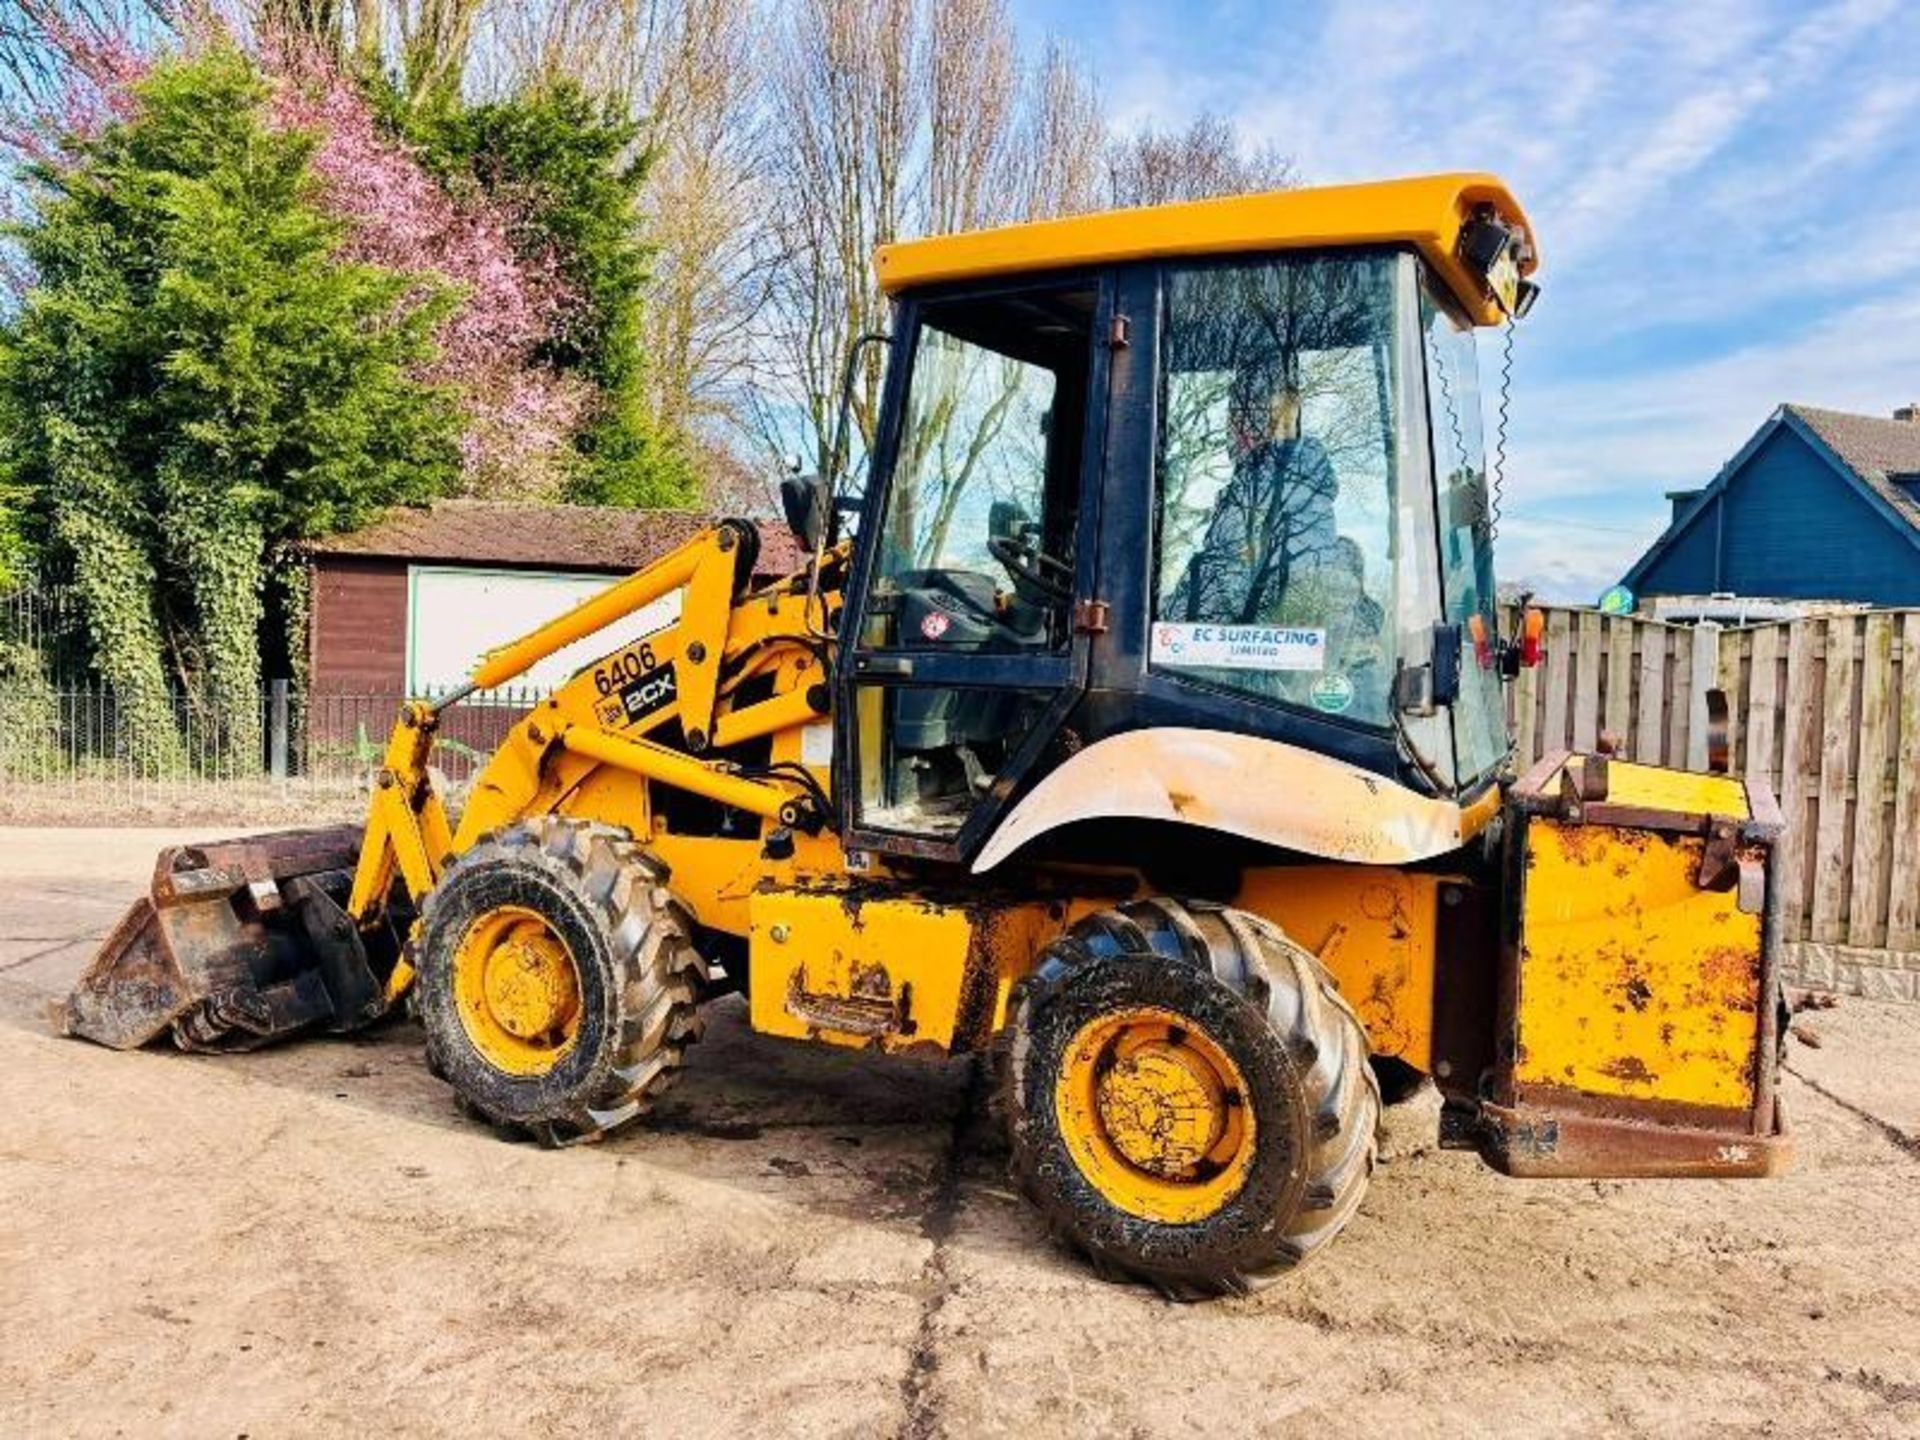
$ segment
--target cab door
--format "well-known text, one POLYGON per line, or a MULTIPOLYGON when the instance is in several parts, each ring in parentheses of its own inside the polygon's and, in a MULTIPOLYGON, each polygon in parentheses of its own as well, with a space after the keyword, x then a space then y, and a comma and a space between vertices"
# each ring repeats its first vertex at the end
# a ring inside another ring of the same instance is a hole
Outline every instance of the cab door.
POLYGON ((850 848, 954 860, 971 857, 1022 785, 1055 758, 1062 723, 1084 689, 1090 637, 1076 621, 1078 602, 1094 594, 1094 538, 1101 487, 1112 302, 1109 284, 1098 277, 1072 276, 1046 282, 948 291, 907 299, 900 307, 883 420, 849 583, 837 684, 836 789, 850 848))

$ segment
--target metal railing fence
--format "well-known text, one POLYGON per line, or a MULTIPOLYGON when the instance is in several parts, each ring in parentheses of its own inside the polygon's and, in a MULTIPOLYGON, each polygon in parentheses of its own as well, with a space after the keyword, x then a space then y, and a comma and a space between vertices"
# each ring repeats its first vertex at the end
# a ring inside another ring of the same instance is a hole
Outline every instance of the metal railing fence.
MULTIPOLYGON (((367 794, 404 695, 399 692, 299 692, 283 681, 271 682, 241 715, 181 692, 166 696, 164 724, 152 720, 153 708, 132 706, 111 687, 95 682, 59 685, 0 678, 0 807, 32 798, 41 804, 64 793, 94 814, 75 814, 74 819, 111 824, 118 809, 151 807, 173 797, 203 796, 210 790, 252 787, 288 795, 350 799, 367 794)), ((452 790, 462 787, 480 770, 511 726, 548 691, 515 687, 470 698, 445 715, 434 761, 452 790)))

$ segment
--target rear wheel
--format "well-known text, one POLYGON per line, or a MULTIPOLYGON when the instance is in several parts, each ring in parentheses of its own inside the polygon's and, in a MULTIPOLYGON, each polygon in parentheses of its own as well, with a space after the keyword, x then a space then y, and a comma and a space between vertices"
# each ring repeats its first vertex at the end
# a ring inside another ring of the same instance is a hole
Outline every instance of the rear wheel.
POLYGON ((1007 1118, 1014 1179, 1055 1230, 1105 1269, 1146 1280, 1179 1297, 1245 1291, 1266 1284, 1325 1246, 1357 1208, 1374 1163, 1380 1099, 1360 1024, 1315 959, 1258 916, 1221 908, 1150 899, 1088 917, 1050 947, 1016 997, 1002 1054, 999 1101, 1007 1118))
POLYGON ((615 827, 545 816, 481 841, 454 863, 426 900, 415 950, 417 1009, 427 1033, 428 1063, 482 1117, 556 1145, 596 1138, 641 1113, 673 1080, 685 1049, 699 1034, 698 999, 706 969, 690 943, 691 920, 665 889, 665 870, 615 827))

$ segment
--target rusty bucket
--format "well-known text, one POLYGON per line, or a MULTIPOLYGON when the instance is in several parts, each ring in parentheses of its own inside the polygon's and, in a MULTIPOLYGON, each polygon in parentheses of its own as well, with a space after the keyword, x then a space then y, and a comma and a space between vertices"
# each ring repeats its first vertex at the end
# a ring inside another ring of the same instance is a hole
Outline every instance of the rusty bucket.
POLYGON ((158 857, 150 894, 129 908, 53 1018, 62 1031, 122 1050, 140 1047, 170 1030, 175 1044, 186 1050, 246 1050, 306 1029, 353 1030, 384 1013, 384 984, 399 952, 405 917, 388 916, 365 932, 345 912, 362 835, 358 825, 273 833, 234 840, 167 848, 158 857))

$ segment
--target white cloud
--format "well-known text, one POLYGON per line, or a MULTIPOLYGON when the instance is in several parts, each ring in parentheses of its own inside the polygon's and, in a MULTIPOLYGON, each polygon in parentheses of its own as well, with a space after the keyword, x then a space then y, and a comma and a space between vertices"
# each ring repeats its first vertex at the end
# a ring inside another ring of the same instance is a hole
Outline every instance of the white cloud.
POLYGON ((1877 412, 1920 397, 1920 45, 1910 0, 1692 0, 1581 0, 1473 8, 1448 0, 1370 0, 1214 6, 1202 23, 1187 6, 1122 0, 1088 12, 1108 93, 1128 119, 1176 122, 1202 108, 1228 112, 1252 135, 1292 152, 1311 181, 1338 181, 1452 168, 1495 169, 1513 183, 1541 230, 1547 296, 1520 341, 1503 574, 1588 598, 1627 567, 1668 516, 1662 490, 1703 484, 1782 400, 1877 412))
POLYGON ((1920 285, 1901 294, 1848 308, 1788 343, 1750 346, 1699 364, 1664 369, 1620 381, 1574 381, 1528 394, 1509 466, 1499 567, 1503 577, 1530 584, 1548 597, 1591 600, 1621 575, 1663 529, 1670 512, 1663 492, 1705 485, 1783 401, 1877 414, 1920 397, 1920 285))
POLYGON ((1664 513, 1638 528, 1611 529, 1597 532, 1577 514, 1547 520, 1513 516, 1502 522, 1497 542, 1496 571, 1502 586, 1520 586, 1547 600, 1594 603, 1607 588, 1618 581, 1664 528, 1664 513))

